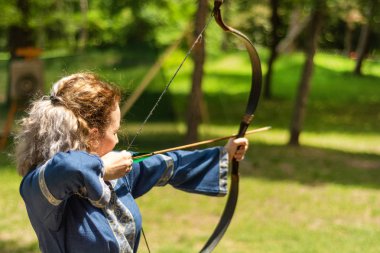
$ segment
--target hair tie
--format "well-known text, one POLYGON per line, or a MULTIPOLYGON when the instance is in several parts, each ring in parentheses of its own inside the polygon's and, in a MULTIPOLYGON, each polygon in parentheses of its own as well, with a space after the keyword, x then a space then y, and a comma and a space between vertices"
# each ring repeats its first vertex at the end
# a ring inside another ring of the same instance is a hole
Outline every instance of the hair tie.
POLYGON ((64 105, 62 98, 59 97, 55 95, 50 95, 49 100, 50 98, 51 103, 54 105, 64 105))

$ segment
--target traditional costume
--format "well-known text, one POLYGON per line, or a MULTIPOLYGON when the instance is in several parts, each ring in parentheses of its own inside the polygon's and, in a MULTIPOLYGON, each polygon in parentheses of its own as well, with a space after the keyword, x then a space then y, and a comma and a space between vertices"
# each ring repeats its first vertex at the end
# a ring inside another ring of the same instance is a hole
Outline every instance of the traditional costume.
POLYGON ((162 186, 169 184, 178 189, 194 193, 218 196, 226 194, 228 163, 228 155, 223 147, 219 147, 193 151, 177 151, 150 157, 138 163, 133 163, 133 169, 123 177, 116 180, 108 181, 103 181, 104 169, 102 161, 99 156, 80 151, 60 152, 43 164, 30 171, 21 181, 20 192, 25 202, 30 220, 39 240, 39 245, 42 252, 47 253, 75 253, 87 252, 96 253, 137 252, 140 237, 142 218, 135 199, 145 194, 154 186, 162 186))

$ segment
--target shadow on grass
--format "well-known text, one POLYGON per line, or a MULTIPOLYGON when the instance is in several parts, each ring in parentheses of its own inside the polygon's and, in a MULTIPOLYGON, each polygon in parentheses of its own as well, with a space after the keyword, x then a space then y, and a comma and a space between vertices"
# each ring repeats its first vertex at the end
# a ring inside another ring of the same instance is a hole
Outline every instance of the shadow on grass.
POLYGON ((0 252, 3 253, 36 253, 40 252, 38 247, 38 243, 37 242, 33 242, 28 244, 22 244, 21 246, 21 243, 15 240, 4 240, 0 239, 0 252))
POLYGON ((371 154, 350 153, 334 150, 309 147, 294 147, 267 145, 259 144, 251 148, 248 155, 248 161, 242 168, 242 175, 273 180, 278 180, 295 181, 312 186, 317 186, 329 183, 374 188, 380 188, 380 156, 371 154))

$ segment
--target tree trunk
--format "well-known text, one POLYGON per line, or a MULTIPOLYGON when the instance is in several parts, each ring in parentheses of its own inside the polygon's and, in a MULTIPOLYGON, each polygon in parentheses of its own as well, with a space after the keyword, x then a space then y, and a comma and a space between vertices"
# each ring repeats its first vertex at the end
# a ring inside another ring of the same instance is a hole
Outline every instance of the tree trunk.
POLYGON ((280 24, 280 18, 278 14, 279 1, 277 0, 270 0, 271 7, 272 11, 271 22, 272 27, 270 43, 270 51, 271 49, 270 56, 268 62, 268 69, 265 77, 264 90, 264 96, 266 99, 270 99, 272 95, 271 88, 271 84, 273 68, 274 62, 276 59, 278 55, 277 51, 277 47, 280 41, 280 37, 278 32, 280 24))
POLYGON ((354 70, 354 74, 359 75, 363 74, 362 73, 361 68, 367 52, 368 52, 369 41, 370 33, 375 21, 375 14, 377 10, 379 4, 378 0, 374 0, 370 1, 368 6, 366 16, 368 17, 367 19, 367 23, 363 24, 360 35, 359 42, 356 52, 357 56, 356 65, 354 70))
POLYGON ((362 25, 359 40, 358 46, 356 52, 356 62, 354 70, 354 74, 358 75, 362 75, 362 71, 361 70, 362 66, 367 50, 368 43, 369 41, 370 27, 368 23, 362 25))
POLYGON ((309 21, 309 17, 302 15, 302 10, 300 9, 294 9, 291 14, 289 27, 285 38, 278 43, 277 52, 280 53, 289 52, 293 50, 294 48, 294 42, 304 29, 307 24, 309 21))
POLYGON ((30 47, 35 45, 35 41, 33 30, 29 27, 28 23, 30 11, 30 0, 17 0, 17 7, 21 15, 21 20, 20 24, 10 26, 8 32, 8 49, 10 53, 12 59, 17 58, 16 51, 19 48, 30 47))
MULTIPOLYGON (((191 95, 189 96, 187 114, 187 133, 185 138, 185 142, 194 142, 198 140, 198 126, 200 125, 202 118, 201 107, 202 109, 203 97, 202 88, 203 70, 205 59, 205 34, 203 34, 203 37, 194 48, 193 53, 194 64, 194 68, 192 76, 192 86, 191 95)), ((196 15, 195 25, 195 29, 194 33, 196 37, 202 30, 205 25, 206 21, 208 5, 208 0, 198 0, 198 9, 196 15)))
POLYGON ((315 0, 315 6, 310 22, 308 30, 309 32, 307 39, 306 56, 304 67, 299 85, 296 99, 294 109, 290 130, 290 139, 288 144, 290 145, 299 146, 299 138, 304 120, 306 113, 306 106, 308 98, 310 88, 314 65, 313 60, 317 49, 318 41, 322 24, 322 21, 326 7, 325 6, 325 0, 315 0))
POLYGON ((344 38, 344 54, 349 57, 351 56, 352 47, 352 43, 353 25, 351 23, 347 22, 346 21, 346 26, 344 38))
POLYGON ((78 46, 79 51, 82 52, 85 48, 87 44, 88 36, 88 23, 87 19, 88 7, 88 0, 80 0, 80 5, 82 20, 81 28, 79 33, 78 46))

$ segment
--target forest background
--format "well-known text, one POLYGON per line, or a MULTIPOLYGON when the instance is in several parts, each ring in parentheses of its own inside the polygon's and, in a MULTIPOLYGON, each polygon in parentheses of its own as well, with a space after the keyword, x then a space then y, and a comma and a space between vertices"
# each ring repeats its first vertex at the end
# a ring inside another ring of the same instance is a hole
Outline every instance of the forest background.
MULTIPOLYGON (((227 23, 248 35, 256 46, 262 62, 263 74, 263 92, 252 127, 273 126, 270 131, 250 137, 251 148, 242 166, 241 188, 237 210, 230 228, 215 251, 224 252, 377 252, 380 232, 380 131, 380 63, 379 59, 380 35, 380 8, 378 0, 356 0, 352 1, 332 0, 289 0, 243 1, 225 1, 222 10, 227 23)), ((0 199, 0 252, 38 252, 37 240, 27 218, 25 207, 18 193, 18 188, 21 178, 16 174, 12 156, 12 138, 17 129, 16 120, 22 115, 30 94, 25 94, 16 111, 10 91, 12 85, 11 66, 14 61, 26 61, 21 49, 33 48, 37 59, 43 63, 43 92, 47 92, 52 83, 64 75, 79 71, 94 71, 104 78, 121 86, 125 103, 146 78, 153 78, 138 100, 125 114, 119 148, 125 147, 133 136, 185 55, 210 13, 212 2, 203 0, 102 1, 72 0, 15 0, 0 2, 3 12, 0 18, 0 85, 2 137, 2 149, 0 167, 0 189, 3 195, 0 199), (160 65, 153 75, 148 74, 156 64, 160 65)), ((244 109, 250 86, 251 71, 249 60, 239 41, 226 34, 212 22, 174 81, 152 118, 134 144, 134 150, 143 151, 170 147, 195 140, 221 136, 235 132, 244 109)), ((193 252, 199 250, 216 223, 226 199, 213 199, 185 194, 166 187, 154 191, 139 201, 150 246, 154 252, 193 252)), ((141 251, 146 253, 146 247, 141 245, 141 251)))

